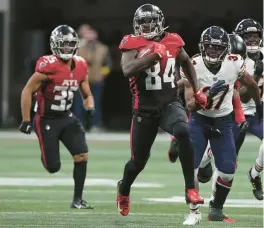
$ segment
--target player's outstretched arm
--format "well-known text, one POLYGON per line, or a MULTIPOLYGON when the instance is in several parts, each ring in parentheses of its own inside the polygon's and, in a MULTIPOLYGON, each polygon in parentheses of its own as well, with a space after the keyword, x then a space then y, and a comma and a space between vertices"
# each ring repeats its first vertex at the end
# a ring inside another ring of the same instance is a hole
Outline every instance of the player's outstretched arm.
POLYGON ((83 105, 86 110, 94 110, 94 100, 90 87, 88 79, 88 75, 87 75, 85 80, 81 82, 80 88, 80 92, 83 98, 83 105))
POLYGON ((239 92, 240 92, 240 96, 242 94, 241 98, 242 102, 246 101, 245 100, 244 98, 246 98, 248 99, 246 94, 246 93, 252 98, 253 98, 256 104, 256 105, 261 104, 261 100, 260 98, 258 85, 254 79, 249 73, 245 71, 241 77, 239 79, 240 82, 245 86, 247 91, 245 92, 244 90, 244 95, 242 92, 241 94, 241 89, 239 92))
MULTIPOLYGON (((262 76, 263 70, 263 64, 262 60, 257 60, 255 64, 255 68, 254 72, 253 77, 256 82, 257 84, 262 76)), ((251 98, 251 96, 247 88, 248 87, 242 86, 239 88, 239 92, 241 99, 242 102, 245 103, 249 102, 249 101, 251 98)))
POLYGON ((38 72, 35 72, 28 81, 22 92, 21 97, 21 105, 22 117, 23 121, 31 121, 30 117, 30 113, 32 102, 32 94, 36 92, 40 89, 42 82, 46 81, 49 78, 44 74, 42 74, 38 72))
POLYGON ((188 80, 193 89, 193 90, 195 94, 198 90, 198 87, 196 73, 193 65, 189 56, 184 49, 185 48, 181 48, 181 50, 179 54, 177 56, 177 60, 179 61, 182 68, 182 70, 185 76, 188 80))
MULTIPOLYGON (((195 98, 194 95, 194 91, 189 81, 185 80, 184 81, 184 87, 185 85, 184 94, 186 103, 188 111, 190 112, 194 112, 200 110, 202 107, 198 104, 200 103, 197 103, 195 98)), ((209 98, 208 100, 210 101, 209 98)))
POLYGON ((193 88, 192 87, 190 83, 188 82, 190 81, 184 80, 185 92, 184 94, 187 107, 189 112, 193 112, 198 110, 198 108, 195 101, 193 88))
POLYGON ((182 94, 184 92, 185 82, 187 80, 181 79, 177 81, 178 90, 178 94, 182 94))
POLYGON ((151 67, 155 64, 156 61, 160 60, 160 58, 159 54, 155 53, 150 53, 152 54, 139 58, 135 58, 138 53, 137 50, 130 50, 122 53, 121 61, 121 65, 123 73, 125 77, 130 77, 135 76, 142 71, 143 71, 151 67))

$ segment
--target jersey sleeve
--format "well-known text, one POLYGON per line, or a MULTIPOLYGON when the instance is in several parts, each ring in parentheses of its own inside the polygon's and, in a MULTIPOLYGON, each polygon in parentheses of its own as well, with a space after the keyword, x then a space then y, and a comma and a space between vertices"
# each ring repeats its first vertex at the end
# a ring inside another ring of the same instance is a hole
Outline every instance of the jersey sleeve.
POLYGON ((174 41, 176 46, 181 47, 182 47, 186 44, 185 43, 181 37, 181 36, 176 33, 171 33, 171 37, 172 37, 174 41))
POLYGON ((51 64, 53 64, 49 62, 52 60, 48 61, 50 60, 44 56, 42 57, 40 57, 37 62, 35 68, 35 72, 38 72, 44 74, 48 74, 52 73, 52 69, 51 64))
POLYGON ((245 60, 239 55, 237 55, 237 59, 232 60, 235 62, 237 70, 238 76, 237 78, 240 79, 243 75, 245 71, 246 73, 246 67, 245 60))
POLYGON ((124 36, 120 43, 119 48, 120 50, 124 51, 128 50, 137 49, 141 47, 143 47, 149 44, 149 41, 142 37, 130 35, 125 35, 127 36, 124 36))
POLYGON ((83 81, 87 79, 86 78, 88 73, 88 65, 86 61, 83 57, 76 55, 75 54, 74 58, 79 65, 80 65, 82 78, 81 80, 83 81))

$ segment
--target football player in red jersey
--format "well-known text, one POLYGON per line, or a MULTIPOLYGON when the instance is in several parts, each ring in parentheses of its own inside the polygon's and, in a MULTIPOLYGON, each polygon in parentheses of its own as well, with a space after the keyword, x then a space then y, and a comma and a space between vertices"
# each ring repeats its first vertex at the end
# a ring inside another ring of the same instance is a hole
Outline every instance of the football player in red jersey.
POLYGON ((145 4, 138 8, 134 16, 134 20, 133 25, 135 34, 125 36, 121 42, 119 47, 122 51, 122 55, 121 64, 124 75, 129 78, 131 92, 133 97, 133 115, 130 136, 131 158, 125 166, 123 178, 118 182, 117 195, 117 206, 123 216, 128 215, 130 208, 130 188, 137 176, 144 168, 150 155, 151 148, 160 126, 165 131, 176 137, 179 141, 179 155, 182 166, 185 181, 186 201, 202 204, 204 200, 195 189, 194 182, 194 159, 193 149, 189 136, 186 112, 182 105, 177 92, 174 75, 176 61, 179 61, 180 64, 195 92, 195 97, 197 104, 204 108, 207 101, 205 95, 197 90, 197 83, 195 71, 189 57, 183 48, 184 42, 178 34, 165 32, 164 24, 165 20, 162 12, 158 7, 151 4, 145 4))
POLYGON ((70 112, 75 92, 80 91, 83 97, 83 106, 91 115, 94 111, 94 102, 88 81, 88 68, 86 63, 83 58, 75 55, 79 45, 79 39, 77 34, 74 29, 66 25, 61 25, 53 30, 50 37, 50 48, 54 55, 44 56, 37 61, 35 72, 28 81, 23 90, 21 97, 22 123, 20 126, 20 131, 26 134, 30 134, 32 129, 30 113, 32 102, 32 94, 37 92, 35 109, 36 113, 33 123, 33 128, 37 135, 41 151, 41 159, 44 167, 50 173, 55 173, 59 171, 61 166, 59 148, 59 141, 61 141, 72 155, 74 162, 73 176, 75 185, 74 188, 74 195, 71 208, 84 209, 92 209, 82 197, 84 184, 86 175, 88 156, 88 149, 85 137, 85 130, 77 118, 70 112))

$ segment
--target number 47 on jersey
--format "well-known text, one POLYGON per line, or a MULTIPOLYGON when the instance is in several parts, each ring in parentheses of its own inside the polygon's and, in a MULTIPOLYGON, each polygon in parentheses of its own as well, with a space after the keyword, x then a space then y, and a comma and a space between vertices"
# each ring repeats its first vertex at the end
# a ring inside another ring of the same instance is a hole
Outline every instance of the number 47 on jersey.
MULTIPOLYGON (((168 58, 165 69, 163 75, 160 75, 161 67, 160 62, 159 62, 152 67, 146 70, 147 76, 145 80, 146 90, 161 90, 162 88, 162 79, 164 83, 171 83, 172 88, 176 87, 175 86, 174 79, 175 81, 175 75, 174 77, 175 69, 175 58, 168 58)), ((170 56, 169 54, 168 52, 168 56, 170 56)))

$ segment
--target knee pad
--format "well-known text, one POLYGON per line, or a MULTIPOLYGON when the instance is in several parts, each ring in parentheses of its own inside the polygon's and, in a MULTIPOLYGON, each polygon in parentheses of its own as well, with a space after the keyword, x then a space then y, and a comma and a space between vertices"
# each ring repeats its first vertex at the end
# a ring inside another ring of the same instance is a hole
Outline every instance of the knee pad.
POLYGON ((182 121, 183 122, 178 122, 174 125, 173 130, 173 136, 180 140, 181 138, 185 137, 189 137, 189 132, 188 125, 187 123, 182 121))
POLYGON ((48 172, 52 174, 53 173, 55 173, 59 171, 61 167, 61 163, 55 163, 57 164, 48 165, 48 163, 46 167, 45 165, 45 168, 48 172))
POLYGON ((232 174, 230 174, 224 173, 218 170, 219 177, 224 181, 228 182, 232 181, 234 177, 234 173, 232 174))
POLYGON ((212 177, 213 173, 212 165, 210 161, 204 168, 201 168, 200 166, 198 173, 198 175, 197 176, 200 183, 206 183, 210 181, 212 177))

